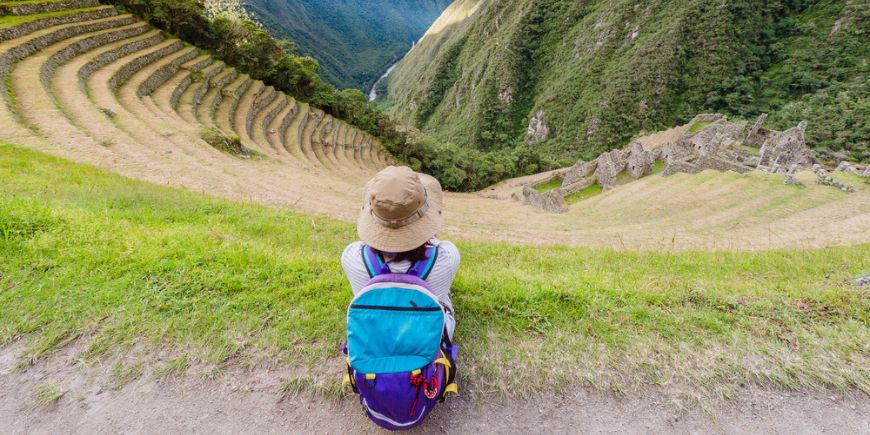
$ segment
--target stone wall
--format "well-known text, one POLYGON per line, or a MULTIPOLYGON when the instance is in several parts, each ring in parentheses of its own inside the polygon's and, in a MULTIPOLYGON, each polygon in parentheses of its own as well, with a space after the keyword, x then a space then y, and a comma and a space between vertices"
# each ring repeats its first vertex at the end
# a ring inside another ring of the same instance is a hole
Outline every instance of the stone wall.
POLYGON ((67 63, 74 58, 82 54, 93 50, 104 45, 143 34, 151 28, 143 22, 136 26, 124 28, 114 31, 101 33, 75 42, 54 53, 43 64, 40 71, 40 79, 44 88, 50 88, 50 84, 53 79, 55 71, 62 65, 67 63))
POLYGON ((223 64, 219 63, 215 64, 213 59, 209 57, 210 63, 200 68, 201 76, 200 78, 195 80, 193 73, 185 77, 174 90, 170 98, 170 104, 173 109, 177 109, 180 100, 183 95, 195 82, 200 81, 204 83, 197 89, 197 93, 205 88, 207 92, 207 84, 212 78, 223 70, 223 64))
POLYGON ((581 161, 578 162, 573 166, 562 173, 563 187, 571 185, 583 179, 593 173, 597 168, 597 159, 589 162, 581 161))
POLYGON ((0 5, 0 15, 31 15, 75 9, 80 9, 100 6, 99 0, 54 0, 50 1, 32 2, 6 3, 0 5))
POLYGON ((640 143, 635 142, 631 145, 626 158, 626 170, 633 178, 637 179, 652 173, 654 160, 653 153, 646 151, 640 143))
POLYGON ((806 122, 802 122, 796 127, 792 128, 772 137, 765 142, 761 149, 760 154, 759 169, 769 172, 789 172, 798 169, 810 167, 816 162, 805 142, 805 136, 806 122))
MULTIPOLYGON (((209 118, 213 118, 214 113, 224 97, 224 90, 226 86, 238 79, 238 71, 232 70, 226 74, 217 76, 207 82, 210 86, 218 90, 210 106, 206 108, 208 112, 209 118)), ((192 103, 194 112, 198 114, 200 112, 202 100, 210 88, 204 84, 194 94, 192 103)))
MULTIPOLYGON (((267 134, 274 134, 268 130, 268 128, 281 112, 287 107, 288 101, 286 95, 279 95, 280 101, 264 118, 263 127, 267 134)), ((281 130, 282 133, 285 130, 281 130)))
POLYGON ((112 49, 101 54, 85 64, 78 72, 79 85, 83 93, 88 93, 86 82, 96 71, 113 62, 121 58, 126 56, 154 46, 164 41, 163 35, 158 32, 156 32, 149 37, 137 40, 112 49))
POLYGON ((165 83, 180 70, 182 66, 199 56, 199 53, 194 49, 177 57, 168 63, 160 67, 155 71, 144 81, 140 85, 137 90, 137 97, 141 98, 154 92, 159 87, 165 83))
POLYGON ((567 206, 561 193, 556 189, 543 193, 539 192, 530 186, 525 186, 523 190, 523 203, 542 210, 553 213, 562 213, 567 212, 567 206))
POLYGON ((253 130, 255 119, 263 109, 273 102, 278 96, 277 90, 273 87, 269 86, 263 88, 262 92, 258 93, 247 112, 246 119, 246 131, 249 137, 254 137, 253 130))
POLYGON ((127 82, 131 77, 145 67, 177 52, 184 48, 183 44, 180 40, 176 40, 154 51, 144 54, 125 64, 118 69, 111 77, 108 82, 109 87, 113 92, 117 92, 123 84, 127 82))
POLYGON ((117 15, 117 11, 112 7, 105 7, 97 9, 48 17, 21 24, 0 29, 0 42, 20 38, 34 32, 51 27, 66 24, 70 24, 76 22, 82 22, 106 18, 117 15))
POLYGON ((248 76, 243 85, 231 90, 223 89, 222 92, 225 98, 231 98, 230 107, 228 117, 232 126, 233 124, 242 98, 250 89, 255 89, 254 95, 260 95, 265 89, 265 85, 261 82, 256 82, 248 76))
POLYGON ((110 18, 98 21, 72 25, 54 30, 42 35, 26 40, 21 43, 10 48, 0 54, 0 76, 5 76, 17 62, 42 50, 49 46, 83 34, 96 32, 135 23, 136 21, 132 16, 122 16, 115 18, 110 18))
POLYGON ((292 104, 293 106, 283 120, 280 129, 282 136, 281 140, 284 142, 286 141, 286 133, 283 133, 288 131, 290 125, 295 118, 298 113, 299 107, 295 100, 291 97, 288 97, 288 104, 292 104))
MULTIPOLYGON (((590 163, 581 161, 558 174, 563 178, 562 187, 543 194, 526 185, 521 198, 524 203, 553 212, 563 212, 566 207, 564 197, 597 183, 607 190, 616 186, 618 174, 625 172, 634 178, 640 178, 651 174, 654 163, 660 160, 668 165, 662 176, 668 176, 678 173, 696 174, 705 170, 728 171, 744 173, 756 170, 791 174, 812 167, 813 159, 804 139, 806 122, 784 132, 766 130, 762 126, 767 117, 763 114, 751 125, 745 122, 730 122, 722 114, 700 114, 693 119, 690 125, 702 122, 710 122, 695 134, 686 130, 677 141, 667 143, 655 150, 648 151, 639 143, 633 143, 626 151, 614 150, 602 154, 590 163), (757 154, 753 148, 758 148, 758 142, 763 142, 757 154)), ((870 175, 870 167, 843 164, 841 170, 870 175)), ((819 176, 820 184, 832 185, 845 191, 849 189, 826 174, 819 176)), ((538 182, 545 183, 552 179, 538 182)))

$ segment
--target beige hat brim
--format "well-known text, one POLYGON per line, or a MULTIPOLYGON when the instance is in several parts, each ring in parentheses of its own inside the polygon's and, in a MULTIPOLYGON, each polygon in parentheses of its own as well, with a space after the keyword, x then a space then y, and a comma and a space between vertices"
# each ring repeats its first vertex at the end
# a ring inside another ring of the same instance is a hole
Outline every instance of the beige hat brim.
POLYGON ((363 242, 377 250, 384 252, 396 253, 410 251, 423 245, 440 231, 443 222, 442 218, 443 194, 440 183, 431 176, 424 174, 418 174, 422 183, 426 189, 429 203, 429 208, 420 219, 406 226, 395 229, 381 225, 372 214, 370 203, 369 187, 367 185, 363 206, 357 222, 358 235, 363 242))

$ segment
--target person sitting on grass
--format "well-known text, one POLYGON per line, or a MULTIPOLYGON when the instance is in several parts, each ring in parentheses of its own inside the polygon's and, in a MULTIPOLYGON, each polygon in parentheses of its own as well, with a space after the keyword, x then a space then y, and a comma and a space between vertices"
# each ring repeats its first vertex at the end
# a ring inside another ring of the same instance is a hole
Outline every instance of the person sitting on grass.
POLYGON ((367 249, 377 257, 379 265, 385 265, 391 273, 407 274, 423 263, 428 263, 429 257, 434 255, 435 260, 421 276, 428 284, 447 314, 445 321, 448 336, 452 339, 455 329, 455 319, 450 289, 460 263, 460 252, 453 243, 437 239, 436 235, 442 225, 443 192, 440 183, 431 176, 414 172, 411 168, 390 166, 383 170, 367 183, 362 208, 357 225, 358 234, 361 240, 350 244, 344 251, 341 258, 341 264, 355 296, 362 290, 377 273, 366 264, 367 249))

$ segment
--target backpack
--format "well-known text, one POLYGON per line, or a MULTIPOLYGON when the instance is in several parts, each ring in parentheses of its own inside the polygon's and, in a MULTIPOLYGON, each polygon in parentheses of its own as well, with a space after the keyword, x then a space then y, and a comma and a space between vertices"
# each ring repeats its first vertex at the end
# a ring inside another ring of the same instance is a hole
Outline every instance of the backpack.
POLYGON ((457 393, 455 360, 459 349, 452 345, 445 326, 446 312, 425 281, 438 257, 437 247, 427 247, 425 259, 416 263, 404 274, 393 274, 379 254, 367 246, 363 246, 362 255, 371 280, 353 299, 347 311, 347 341, 343 349, 347 357, 347 373, 345 380, 359 396, 364 412, 374 422, 387 430, 406 430, 420 425, 437 404, 444 401, 448 393, 457 393))

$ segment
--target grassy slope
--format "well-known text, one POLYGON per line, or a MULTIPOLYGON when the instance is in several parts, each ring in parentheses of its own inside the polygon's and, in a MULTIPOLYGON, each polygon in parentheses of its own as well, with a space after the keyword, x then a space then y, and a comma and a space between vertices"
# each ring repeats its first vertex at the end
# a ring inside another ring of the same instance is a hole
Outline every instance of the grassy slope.
MULTIPOLYGON (((80 337, 86 344, 82 357, 90 361, 138 348, 138 362, 118 372, 142 373, 142 364, 157 365, 159 374, 182 370, 194 363, 218 369, 264 361, 300 366, 300 377, 288 380, 288 388, 314 387, 335 393, 342 366, 336 351, 343 334, 345 307, 351 297, 337 261, 344 245, 355 238, 352 225, 250 205, 229 202, 134 181, 9 145, 0 145, 0 276, 0 346, 19 339, 26 343, 25 363, 33 362, 80 337), (158 348, 174 358, 156 362, 158 348)), ((870 245, 822 250, 749 253, 619 253, 607 250, 532 247, 460 242, 464 262, 454 287, 465 386, 475 394, 557 389, 581 383, 621 392, 656 391, 678 401, 726 396, 745 383, 773 384, 787 388, 825 386, 870 392, 870 291, 849 285, 853 278, 869 269, 870 245)))
POLYGON ((450 2, 446 0, 395 0, 361 1, 313 0, 298 1, 278 0, 252 0, 246 3, 246 8, 278 38, 288 38, 294 41, 302 54, 314 56, 321 64, 323 78, 341 88, 357 88, 367 90, 389 65, 399 59, 411 46, 450 2))
MULTIPOLYGON (((852 159, 868 159, 867 82, 870 47, 864 42, 870 27, 870 15, 856 3, 841 1, 806 3, 771 2, 762 6, 743 1, 728 2, 727 8, 715 2, 658 0, 640 5, 632 1, 584 2, 543 0, 535 2, 510 1, 486 3, 470 18, 453 26, 450 36, 441 35, 424 42, 403 61, 391 77, 387 99, 391 112, 407 123, 415 123, 437 141, 492 150, 516 147, 523 137, 529 118, 541 108, 546 109, 546 122, 559 134, 534 148, 551 159, 591 159, 604 150, 620 147, 639 131, 655 131, 685 122, 700 111, 719 111, 748 119, 763 111, 772 112, 770 127, 785 128, 805 119, 809 121, 809 139, 820 151, 845 150, 852 159), (433 113, 419 120, 420 110, 429 108, 433 113), (499 98, 508 89, 511 99, 499 98), (636 40, 630 37, 637 28, 636 40), (840 22, 839 31, 831 31, 840 22)), ((478 2, 466 0, 460 3, 470 6, 478 2)))

